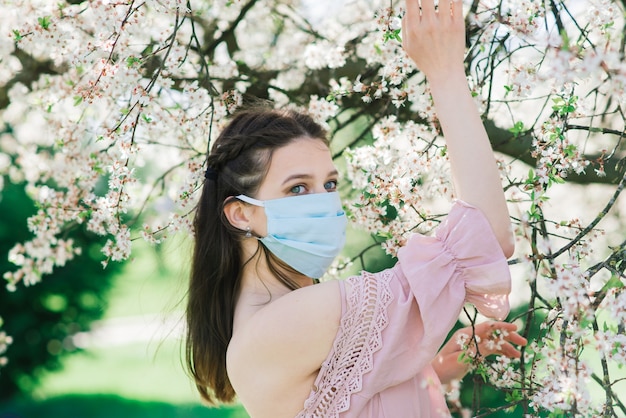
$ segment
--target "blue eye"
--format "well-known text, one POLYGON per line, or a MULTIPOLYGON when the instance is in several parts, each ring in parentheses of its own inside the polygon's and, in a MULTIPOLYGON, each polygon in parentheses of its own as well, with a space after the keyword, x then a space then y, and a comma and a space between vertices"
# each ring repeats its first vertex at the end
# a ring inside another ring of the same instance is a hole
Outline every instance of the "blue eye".
POLYGON ((302 185, 296 185, 290 189, 290 193, 296 194, 300 194, 306 191, 305 187, 302 185))
POLYGON ((332 180, 334 181, 329 181, 324 184, 324 188, 329 191, 335 191, 337 187, 337 181, 332 180))

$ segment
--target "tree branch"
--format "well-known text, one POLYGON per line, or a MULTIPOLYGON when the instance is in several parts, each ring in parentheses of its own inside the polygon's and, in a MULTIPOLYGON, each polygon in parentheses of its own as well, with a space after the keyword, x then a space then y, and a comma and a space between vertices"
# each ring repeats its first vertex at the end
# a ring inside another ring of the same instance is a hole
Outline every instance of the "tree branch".
POLYGON ((216 47, 221 43, 225 41, 228 43, 229 39, 235 44, 229 44, 229 50, 232 54, 234 48, 235 50, 239 48, 236 45, 236 41, 234 38, 234 32, 236 28, 243 19, 250 9, 256 4, 257 0, 249 0, 241 9, 239 14, 236 19, 232 21, 230 25, 218 38, 210 41, 204 51, 207 55, 212 58, 216 47))
MULTIPOLYGON (((530 154, 529 149, 531 148, 533 139, 531 135, 527 134, 516 137, 507 130, 496 126, 494 122, 487 120, 484 123, 493 147, 495 151, 508 155, 534 167, 536 163, 536 159, 530 154)), ((606 176, 602 177, 597 175, 591 166, 581 174, 570 173, 567 179, 568 182, 582 184, 598 183, 603 184, 614 184, 621 178, 621 174, 624 170, 624 163, 626 155, 616 153, 611 157, 607 158, 602 154, 584 155, 586 159, 593 162, 603 161, 604 169, 606 176)))
POLYGON ((5 109, 10 103, 8 93, 12 87, 19 83, 26 85, 30 89, 33 82, 39 79, 42 74, 61 74, 65 71, 54 66, 52 60, 39 61, 31 56, 31 55, 16 47, 12 55, 16 57, 20 62, 23 69, 3 86, 0 86, 0 109, 5 109))

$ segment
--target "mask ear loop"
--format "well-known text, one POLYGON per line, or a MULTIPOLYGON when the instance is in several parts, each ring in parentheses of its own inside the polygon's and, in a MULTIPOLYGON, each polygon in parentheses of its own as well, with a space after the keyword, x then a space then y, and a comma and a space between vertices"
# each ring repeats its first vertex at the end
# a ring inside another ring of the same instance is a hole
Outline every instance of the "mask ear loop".
POLYGON ((260 200, 255 199, 242 194, 232 197, 234 198, 242 201, 256 206, 263 207, 265 206, 265 202, 260 200))

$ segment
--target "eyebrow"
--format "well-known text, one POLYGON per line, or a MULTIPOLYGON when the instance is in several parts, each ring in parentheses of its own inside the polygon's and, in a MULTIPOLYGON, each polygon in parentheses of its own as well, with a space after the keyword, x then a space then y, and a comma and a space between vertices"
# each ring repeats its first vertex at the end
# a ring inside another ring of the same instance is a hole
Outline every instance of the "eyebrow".
MULTIPOLYGON (((294 174, 289 176, 283 181, 282 185, 284 185, 295 179, 309 179, 313 177, 309 174, 300 173, 298 174, 294 174)), ((338 171, 337 170, 333 170, 327 174, 327 177, 338 175, 338 171)))

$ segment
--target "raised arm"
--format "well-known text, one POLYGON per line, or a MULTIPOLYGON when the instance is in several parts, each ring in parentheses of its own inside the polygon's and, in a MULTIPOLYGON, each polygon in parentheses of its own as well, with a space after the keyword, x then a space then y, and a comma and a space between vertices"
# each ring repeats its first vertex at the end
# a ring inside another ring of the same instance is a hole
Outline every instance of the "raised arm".
POLYGON ((506 257, 511 257, 514 247, 509 216, 497 167, 488 137, 468 87, 463 62, 465 47, 465 32, 461 1, 440 0, 438 10, 434 4, 434 0, 406 0, 407 11, 403 21, 403 47, 418 67, 426 76, 429 82, 438 117, 447 144, 456 194, 461 199, 478 208, 484 213, 493 229, 506 257))

